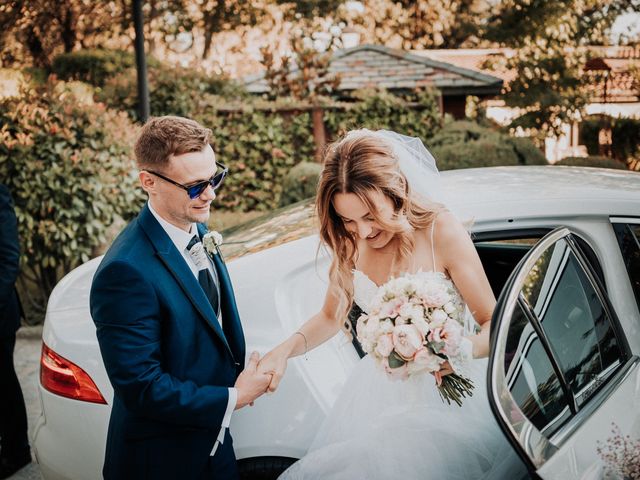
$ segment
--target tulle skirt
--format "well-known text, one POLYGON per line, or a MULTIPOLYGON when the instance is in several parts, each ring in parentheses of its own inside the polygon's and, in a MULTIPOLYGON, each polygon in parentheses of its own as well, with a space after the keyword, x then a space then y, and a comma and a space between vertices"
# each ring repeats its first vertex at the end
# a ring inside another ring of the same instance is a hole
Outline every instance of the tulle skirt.
POLYGON ((487 359, 473 360, 468 369, 468 375, 475 384, 474 395, 463 400, 463 405, 443 403, 436 388, 434 378, 428 374, 414 376, 405 381, 391 381, 370 356, 366 356, 357 364, 314 440, 307 454, 281 475, 279 480, 310 479, 421 479, 465 480, 476 479, 505 479, 514 480, 527 477, 526 469, 500 430, 489 407, 485 383, 487 359))

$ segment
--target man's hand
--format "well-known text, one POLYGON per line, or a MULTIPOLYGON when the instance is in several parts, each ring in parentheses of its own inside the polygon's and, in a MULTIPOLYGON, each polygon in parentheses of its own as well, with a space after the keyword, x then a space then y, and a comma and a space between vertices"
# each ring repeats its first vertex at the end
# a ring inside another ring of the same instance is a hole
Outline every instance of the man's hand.
POLYGON ((268 392, 275 392, 286 370, 288 357, 289 356, 279 352, 277 348, 267 353, 259 363, 258 367, 258 371, 272 375, 270 383, 268 387, 268 392))
POLYGON ((238 378, 235 384, 238 394, 236 406, 236 410, 240 409, 247 405, 252 405, 257 398, 266 392, 272 378, 270 373, 259 372, 257 368, 260 357, 258 353, 254 351, 251 355, 248 364, 238 378))

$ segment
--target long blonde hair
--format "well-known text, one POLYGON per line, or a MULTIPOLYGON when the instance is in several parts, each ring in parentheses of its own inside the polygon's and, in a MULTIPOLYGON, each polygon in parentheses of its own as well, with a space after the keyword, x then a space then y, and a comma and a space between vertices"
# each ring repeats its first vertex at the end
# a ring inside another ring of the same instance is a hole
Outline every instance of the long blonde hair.
MULTIPOLYGON (((357 245, 355 235, 347 230, 333 205, 334 196, 339 193, 353 193, 367 206, 376 222, 385 230, 394 233, 399 243, 398 253, 401 259, 409 259, 414 249, 413 231, 425 229, 431 224, 441 207, 437 204, 429 203, 412 193, 408 181, 401 171, 391 146, 385 140, 368 131, 356 131, 329 145, 324 158, 324 166, 319 179, 316 201, 317 214, 320 224, 320 237, 332 253, 333 257, 329 273, 330 286, 338 300, 336 319, 346 319, 353 301, 353 271, 357 257, 357 245), (373 192, 381 193, 391 200, 395 214, 391 219, 383 218, 371 198, 373 192)), ((349 331, 350 325, 344 327, 349 331)))

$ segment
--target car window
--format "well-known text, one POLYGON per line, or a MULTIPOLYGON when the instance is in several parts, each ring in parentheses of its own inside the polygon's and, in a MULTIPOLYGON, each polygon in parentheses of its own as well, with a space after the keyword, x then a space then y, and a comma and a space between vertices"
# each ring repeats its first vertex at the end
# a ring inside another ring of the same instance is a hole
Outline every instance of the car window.
POLYGON ((505 408, 505 414, 514 431, 520 431, 526 420, 548 439, 582 409, 623 362, 625 351, 618 339, 602 285, 596 279, 599 265, 590 265, 597 257, 583 253, 591 247, 583 240, 579 241, 566 230, 557 230, 532 251, 532 256, 523 265, 527 270, 518 273, 518 281, 513 292, 515 303, 505 326, 505 336, 503 351, 504 380, 500 387, 506 398, 499 401, 505 408))
POLYGON ((636 300, 640 309, 640 224, 633 224, 615 223, 613 226, 627 271, 629 276, 636 300))
POLYGON ((610 318, 593 284, 578 259, 575 253, 565 240, 560 239, 542 255, 531 272, 528 284, 523 290, 523 297, 540 324, 549 343, 554 356, 578 405, 585 402, 611 371, 611 367, 618 364, 623 355, 610 318))
MULTIPOLYGON (((550 360, 537 334, 527 319, 520 302, 515 308, 511 323, 509 328, 505 356, 505 371, 508 388, 516 404, 524 415, 543 433, 552 434, 571 414, 568 402, 563 393, 561 384, 550 360)), ((518 420, 515 415, 512 420, 518 420)))

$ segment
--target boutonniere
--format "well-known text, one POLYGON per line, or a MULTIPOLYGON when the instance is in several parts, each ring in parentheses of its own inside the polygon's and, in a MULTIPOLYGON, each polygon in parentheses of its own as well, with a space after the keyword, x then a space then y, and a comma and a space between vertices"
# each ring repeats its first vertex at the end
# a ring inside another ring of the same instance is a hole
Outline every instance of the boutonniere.
POLYGON ((209 254, 212 255, 220 254, 220 246, 223 242, 223 237, 219 232, 215 231, 210 231, 203 236, 202 241, 204 247, 209 254))

